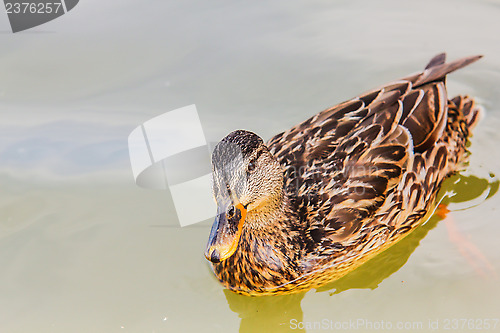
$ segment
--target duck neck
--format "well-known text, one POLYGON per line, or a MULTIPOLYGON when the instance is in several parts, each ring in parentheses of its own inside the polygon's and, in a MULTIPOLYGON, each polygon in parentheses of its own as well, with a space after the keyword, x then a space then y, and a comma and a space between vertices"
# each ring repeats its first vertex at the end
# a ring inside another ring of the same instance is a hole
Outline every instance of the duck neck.
POLYGON ((282 194, 267 201, 255 209, 247 212, 246 223, 245 223, 248 228, 252 230, 269 229, 267 228, 273 227, 286 215, 284 205, 284 198, 282 194))
MULTIPOLYGON (((248 212, 242 236, 243 240, 242 244, 247 244, 250 246, 246 249, 255 252, 255 249, 267 249, 261 254, 263 260, 268 255, 274 254, 282 261, 286 261, 288 265, 292 262, 296 262, 297 257, 300 253, 300 242, 296 240, 299 236, 298 230, 291 225, 293 213, 290 211, 286 196, 282 194, 264 206, 257 210, 248 212)), ((254 259, 258 260, 259 252, 254 259)))

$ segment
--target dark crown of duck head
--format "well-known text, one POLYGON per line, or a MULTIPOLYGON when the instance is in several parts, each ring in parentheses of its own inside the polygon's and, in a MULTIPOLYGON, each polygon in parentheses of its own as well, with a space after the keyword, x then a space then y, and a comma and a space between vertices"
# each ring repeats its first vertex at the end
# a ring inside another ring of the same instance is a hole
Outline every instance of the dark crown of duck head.
POLYGON ((238 158, 244 160, 250 156, 252 152, 264 143, 262 139, 259 136, 252 132, 244 130, 237 130, 232 132, 222 139, 216 146, 212 154, 212 162, 214 166, 221 166, 227 163, 238 158))

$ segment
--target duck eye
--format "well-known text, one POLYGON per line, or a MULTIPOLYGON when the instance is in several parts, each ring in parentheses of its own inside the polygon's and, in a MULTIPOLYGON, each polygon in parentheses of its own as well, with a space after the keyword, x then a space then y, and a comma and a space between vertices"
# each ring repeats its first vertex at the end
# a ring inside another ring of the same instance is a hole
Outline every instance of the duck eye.
POLYGON ((250 161, 248 165, 248 171, 250 172, 254 170, 256 166, 256 165, 255 161, 250 161))
POLYGON ((233 216, 234 218, 235 210, 234 206, 230 206, 232 207, 227 211, 227 215, 226 213, 228 219, 231 219, 233 216))

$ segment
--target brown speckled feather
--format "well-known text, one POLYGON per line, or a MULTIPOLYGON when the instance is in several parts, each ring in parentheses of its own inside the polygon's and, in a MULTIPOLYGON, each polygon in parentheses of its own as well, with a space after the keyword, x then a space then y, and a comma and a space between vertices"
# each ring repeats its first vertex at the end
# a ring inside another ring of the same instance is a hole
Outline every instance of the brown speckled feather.
POLYGON ((478 56, 465 58, 446 64, 444 53, 431 60, 424 71, 386 85, 324 111, 285 132, 278 134, 266 143, 269 150, 282 166, 284 173, 284 193, 286 200, 286 217, 276 221, 272 236, 258 243, 259 236, 243 229, 241 250, 226 262, 214 265, 214 269, 220 280, 231 290, 245 294, 257 294, 294 292, 315 287, 344 275, 403 237, 420 224, 431 209, 442 180, 461 167, 469 130, 477 120, 478 111, 470 98, 460 96, 448 101, 445 83, 446 74, 478 60, 478 56), (256 260, 250 243, 278 247, 276 262, 286 262, 290 265, 269 270, 255 269, 255 277, 247 271, 254 269, 256 260), (240 265, 236 273, 231 273, 231 265, 240 265))

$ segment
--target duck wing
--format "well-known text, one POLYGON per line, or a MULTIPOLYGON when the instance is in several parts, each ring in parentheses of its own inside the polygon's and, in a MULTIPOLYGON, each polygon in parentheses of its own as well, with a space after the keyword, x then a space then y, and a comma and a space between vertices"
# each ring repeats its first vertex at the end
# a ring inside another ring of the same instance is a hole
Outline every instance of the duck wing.
MULTIPOLYGON (((302 230, 305 252, 329 254, 334 247, 344 247, 359 240, 359 231, 365 226, 373 222, 373 217, 389 195, 393 193, 402 180, 414 179, 405 174, 412 172, 415 154, 419 156, 418 161, 423 161, 421 155, 434 148, 442 135, 447 121, 447 108, 448 100, 445 85, 446 74, 478 60, 480 56, 465 58, 446 64, 444 53, 431 59, 425 70, 379 88, 326 110, 285 132, 279 134, 269 141, 268 147, 284 168, 285 182, 285 191, 290 202, 291 210, 296 214, 297 230, 302 230)), ((440 149, 441 160, 446 158, 446 149, 440 149)), ((444 162, 438 166, 444 168, 444 162)))

